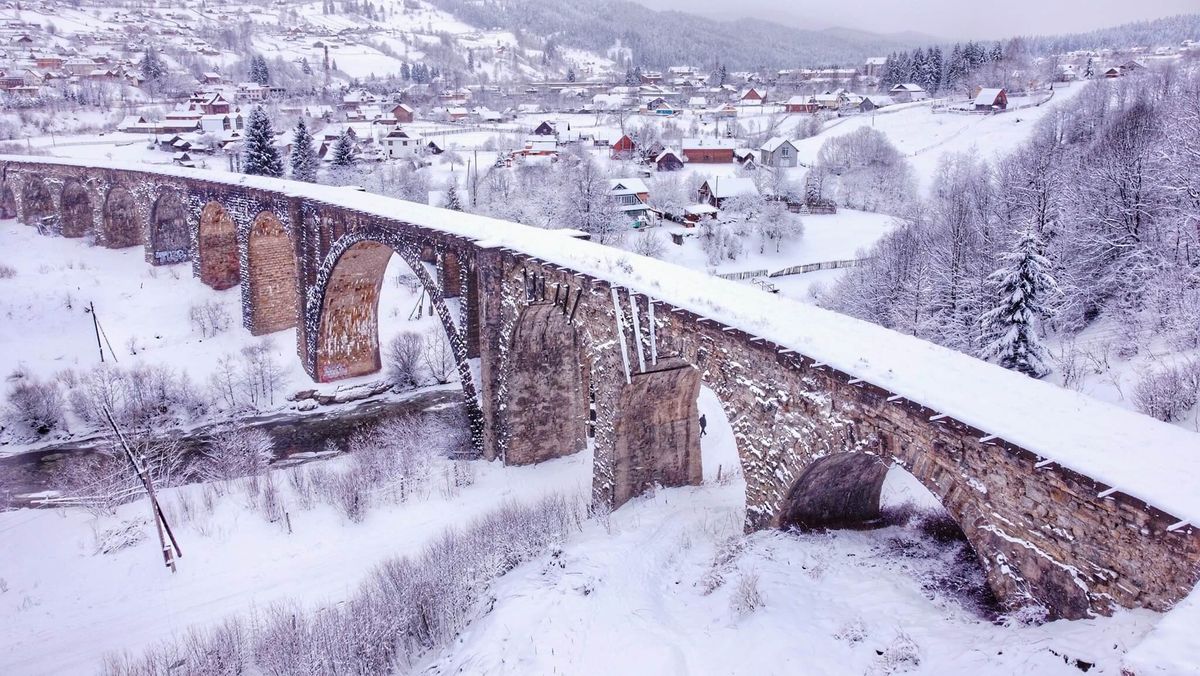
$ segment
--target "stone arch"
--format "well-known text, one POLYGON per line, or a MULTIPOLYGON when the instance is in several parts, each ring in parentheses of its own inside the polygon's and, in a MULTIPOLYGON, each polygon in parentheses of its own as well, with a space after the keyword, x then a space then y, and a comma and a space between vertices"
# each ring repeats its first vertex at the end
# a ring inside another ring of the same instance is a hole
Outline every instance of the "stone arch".
POLYGON ((130 191, 120 186, 111 189, 106 198, 104 208, 102 242, 105 247, 115 249, 135 246, 142 243, 142 230, 136 201, 130 191))
POLYGON ((31 177, 26 177, 22 190, 21 209, 23 222, 28 225, 40 225, 43 218, 54 214, 54 207, 51 192, 43 180, 31 177))
POLYGON ((60 229, 62 236, 72 238, 85 236, 93 232, 95 216, 90 195, 86 189, 77 181, 72 179, 65 182, 62 189, 60 202, 61 208, 60 229))
POLYGON ((296 254, 288 233, 278 218, 272 212, 263 212, 256 218, 251 227, 248 239, 248 272, 250 327, 253 335, 261 335, 295 327, 297 322, 298 311, 296 254))
POLYGON ((179 191, 168 188, 155 202, 151 209, 148 233, 148 241, 150 252, 149 261, 155 265, 162 265, 183 262, 189 258, 190 240, 188 225, 188 211, 183 198, 179 191))
POLYGON ((881 520, 880 497, 888 466, 877 456, 863 453, 835 453, 811 462, 794 482, 786 495, 777 520, 779 527, 807 530, 826 528, 849 528, 870 527, 881 520))
POLYGON ((440 291, 413 251, 401 241, 386 243, 355 233, 332 246, 323 274, 317 283, 319 294, 314 298, 316 315, 314 339, 310 347, 313 357, 313 374, 318 383, 373 373, 381 369, 378 312, 380 292, 388 263, 393 253, 398 254, 416 275, 431 298, 453 350, 464 389, 474 394, 472 376, 465 354, 465 342, 441 296, 440 291))
POLYGON ((201 211, 198 231, 199 275, 202 282, 216 290, 228 289, 238 284, 240 280, 240 264, 236 226, 233 219, 222 205, 216 202, 208 202, 201 211))
POLYGON ((530 464, 571 454, 585 448, 590 404, 589 363, 578 331, 563 315, 563 308, 557 304, 538 302, 525 307, 517 319, 509 344, 507 388, 510 393, 505 405, 506 441, 503 445, 505 463, 517 465, 530 464))
POLYGON ((6 184, 0 191, 0 219, 16 219, 18 216, 16 198, 11 187, 6 184))

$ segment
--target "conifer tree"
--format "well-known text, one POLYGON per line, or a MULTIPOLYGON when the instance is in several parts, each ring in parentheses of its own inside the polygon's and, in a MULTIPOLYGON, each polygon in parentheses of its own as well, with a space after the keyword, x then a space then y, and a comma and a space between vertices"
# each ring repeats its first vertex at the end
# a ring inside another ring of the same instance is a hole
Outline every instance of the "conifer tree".
POLYGON ((245 174, 279 177, 283 175, 284 170, 282 161, 274 144, 274 131, 269 117, 261 104, 252 110, 247 121, 245 142, 242 161, 242 169, 245 174))
POLYGON ((455 180, 451 180, 448 185, 445 198, 444 208, 456 211, 464 211, 458 191, 457 185, 455 180))
POLYGON ((343 130, 336 142, 333 148, 333 157, 331 161, 335 167, 348 167, 355 164, 355 160, 353 142, 347 130, 343 130))
POLYGON ((265 57, 259 54, 255 54, 251 59, 249 76, 251 80, 263 86, 267 86, 270 81, 270 75, 268 66, 265 57))
POLYGON ((995 360, 1002 366, 1038 379, 1050 372, 1045 349, 1041 344, 1037 324, 1047 314, 1046 297, 1058 290, 1057 283, 1048 271, 1049 263, 1040 253, 1041 243, 1032 228, 1027 228, 1021 235, 1014 250, 1002 255, 1004 265, 989 277, 997 286, 998 298, 995 306, 983 314, 980 320, 986 340, 991 340, 984 348, 982 357, 995 360))
POLYGON ((291 175, 294 180, 309 182, 316 182, 317 176, 319 159, 313 145, 313 139, 302 117, 296 126, 293 139, 293 146, 290 159, 291 175))

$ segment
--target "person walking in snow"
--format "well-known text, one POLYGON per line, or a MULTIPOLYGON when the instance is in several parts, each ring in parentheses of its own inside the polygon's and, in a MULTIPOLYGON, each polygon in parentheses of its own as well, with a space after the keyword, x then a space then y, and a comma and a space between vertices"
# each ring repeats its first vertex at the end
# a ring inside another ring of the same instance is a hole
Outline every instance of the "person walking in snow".
POLYGON ((699 419, 700 429, 700 436, 702 437, 706 435, 706 416, 703 414, 701 414, 699 419))

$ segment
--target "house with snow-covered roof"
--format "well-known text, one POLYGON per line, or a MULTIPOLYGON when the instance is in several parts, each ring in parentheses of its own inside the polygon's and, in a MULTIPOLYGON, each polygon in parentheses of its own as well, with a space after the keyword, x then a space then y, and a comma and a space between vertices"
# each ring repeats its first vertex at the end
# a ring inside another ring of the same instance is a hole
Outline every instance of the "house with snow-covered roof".
POLYGON ((773 137, 767 141, 760 147, 759 162, 760 166, 777 167, 796 167, 798 162, 798 149, 791 140, 784 137, 773 137))
POLYGON ((379 140, 387 159, 410 159, 420 156, 424 151, 425 147, 422 137, 415 133, 396 128, 392 130, 379 140))
POLYGON ((976 95, 972 105, 976 111, 987 111, 1006 110, 1008 101, 1006 90, 1002 88, 981 88, 976 95))
POLYGON ((698 193, 701 202, 706 203, 716 208, 720 209, 726 200, 737 197, 760 194, 757 186, 751 178, 743 177, 723 177, 704 182, 699 189, 698 193))
POLYGON ((736 139, 706 137, 708 138, 686 138, 681 141, 681 150, 688 163, 732 163, 734 159, 734 151, 737 146, 736 139))
POLYGON ((890 96, 898 103, 908 103, 918 101, 927 100, 929 96, 928 92, 918 84, 912 83, 901 83, 893 86, 889 92, 890 96))
POLYGON ((620 211, 631 218, 636 219, 643 217, 648 213, 649 209, 647 204, 649 191, 644 181, 639 178, 620 178, 608 180, 609 193, 620 211))

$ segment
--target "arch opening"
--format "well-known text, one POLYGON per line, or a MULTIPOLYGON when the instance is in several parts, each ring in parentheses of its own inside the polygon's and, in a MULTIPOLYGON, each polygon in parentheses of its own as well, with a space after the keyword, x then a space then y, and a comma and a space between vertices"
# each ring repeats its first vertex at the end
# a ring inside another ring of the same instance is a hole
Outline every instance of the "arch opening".
POLYGON ((168 191, 156 200, 151 211, 149 238, 151 253, 151 263, 155 265, 164 265, 182 262, 189 258, 190 242, 186 204, 178 192, 168 191))
POLYGON ((374 240, 363 240, 352 244, 339 254, 321 290, 315 345, 314 374, 319 383, 375 373, 385 366, 381 351, 381 336, 387 337, 387 377, 401 387, 413 387, 433 382, 448 383, 460 374, 452 342, 456 326, 444 323, 422 285, 429 281, 416 274, 408 260, 391 246, 374 240), (414 358, 408 361, 408 368, 397 368, 398 360, 392 357, 398 347, 414 358))
POLYGON ((251 330, 254 335, 262 335, 296 327, 298 315, 298 299, 296 255, 291 239, 280 220, 271 212, 262 212, 255 220, 251 228, 248 243, 248 269, 251 321, 251 330))
POLYGON ((656 485, 667 487, 701 484, 703 477, 699 418, 700 370, 680 357, 659 358, 658 364, 647 364, 645 371, 630 374, 630 383, 621 385, 613 424, 614 443, 613 458, 613 505, 614 509, 656 485))
POLYGON ((225 290, 240 283, 240 265, 236 227, 232 218, 222 205, 216 202, 209 202, 201 211, 198 240, 200 277, 201 281, 215 290, 225 290))
POLYGON ((74 238, 83 237, 92 233, 94 226, 94 213, 91 199, 86 189, 77 181, 69 180, 64 184, 61 195, 61 208, 60 231, 63 237, 74 238))
POLYGON ((504 460, 506 464, 524 465, 570 455, 586 448, 593 394, 590 389, 589 365, 577 330, 563 315, 562 309, 557 303, 539 302, 526 306, 518 319, 510 341, 509 361, 510 367, 506 381, 509 396, 505 403, 505 429, 504 460))
POLYGON ((989 577, 989 571, 977 551, 977 544, 965 532, 960 515, 953 514, 921 481, 898 464, 889 465, 876 455, 846 452, 829 455, 812 462, 790 488, 779 513, 778 523, 781 528, 808 531, 843 529, 865 530, 893 527, 879 545, 890 559, 900 558, 913 563, 905 570, 916 571, 925 592, 951 598, 978 615, 993 620, 1005 611, 996 590, 1003 588, 989 577))
POLYGON ((116 187, 109 191, 105 204, 104 213, 104 222, 103 243, 105 247, 115 249, 135 246, 142 243, 142 231, 135 200, 132 195, 126 188, 116 187))
POLYGON ((42 180, 33 178, 28 178, 25 183, 22 190, 22 200, 23 222, 28 225, 40 225, 45 217, 54 215, 54 207, 50 191, 42 180))

